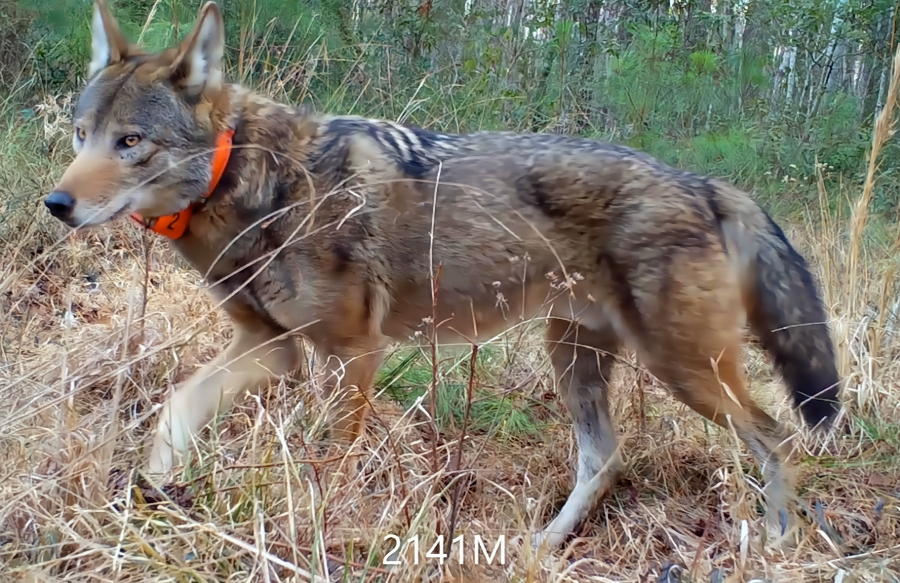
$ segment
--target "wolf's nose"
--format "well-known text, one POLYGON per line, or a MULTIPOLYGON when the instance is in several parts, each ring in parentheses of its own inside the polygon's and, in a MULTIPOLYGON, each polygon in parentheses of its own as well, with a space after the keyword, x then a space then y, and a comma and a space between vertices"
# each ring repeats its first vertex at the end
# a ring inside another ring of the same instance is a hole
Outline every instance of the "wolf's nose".
POLYGON ((75 205, 75 200, 70 194, 60 191, 54 191, 47 196, 44 202, 50 213, 57 219, 63 219, 68 217, 71 213, 75 205))

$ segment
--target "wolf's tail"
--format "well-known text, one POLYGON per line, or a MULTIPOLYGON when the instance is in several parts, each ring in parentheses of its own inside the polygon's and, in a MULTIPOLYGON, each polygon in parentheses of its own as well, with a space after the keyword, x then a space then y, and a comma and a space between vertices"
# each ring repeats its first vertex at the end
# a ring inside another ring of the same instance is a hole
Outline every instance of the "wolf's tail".
POLYGON ((829 426, 839 410, 839 381, 833 343, 829 333, 824 307, 806 261, 791 245, 778 225, 750 199, 730 186, 716 183, 716 195, 722 229, 729 255, 739 271, 744 301, 751 330, 774 360, 775 367, 783 377, 791 392, 795 405, 808 425, 829 426))

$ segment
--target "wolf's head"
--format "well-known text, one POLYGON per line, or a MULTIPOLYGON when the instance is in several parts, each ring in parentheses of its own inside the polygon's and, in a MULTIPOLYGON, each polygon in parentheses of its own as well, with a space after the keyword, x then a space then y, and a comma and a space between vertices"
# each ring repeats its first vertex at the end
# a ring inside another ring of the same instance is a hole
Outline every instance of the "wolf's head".
POLYGON ((210 183, 212 150, 222 121, 216 119, 216 105, 223 97, 221 64, 224 46, 223 20, 218 8, 212 1, 204 5, 194 28, 179 45, 156 54, 149 54, 127 42, 103 0, 95 0, 92 25, 92 57, 87 74, 88 84, 78 99, 73 119, 73 144, 76 156, 44 203, 52 215, 72 227, 100 225, 126 213, 138 213, 147 219, 179 212, 204 195, 210 183))

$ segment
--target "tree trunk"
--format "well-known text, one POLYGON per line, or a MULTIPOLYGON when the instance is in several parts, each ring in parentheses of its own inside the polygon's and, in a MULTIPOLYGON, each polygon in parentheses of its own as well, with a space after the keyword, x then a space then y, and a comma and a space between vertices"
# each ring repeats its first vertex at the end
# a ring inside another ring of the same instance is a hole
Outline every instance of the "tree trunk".
POLYGON ((785 104, 788 108, 791 103, 795 85, 796 73, 796 63, 797 49, 794 47, 789 47, 786 54, 788 71, 787 84, 785 100, 785 104))
POLYGON ((889 71, 889 67, 888 62, 882 61, 881 73, 879 83, 879 91, 876 99, 875 112, 875 117, 879 114, 885 105, 886 93, 888 88, 887 79, 889 71))

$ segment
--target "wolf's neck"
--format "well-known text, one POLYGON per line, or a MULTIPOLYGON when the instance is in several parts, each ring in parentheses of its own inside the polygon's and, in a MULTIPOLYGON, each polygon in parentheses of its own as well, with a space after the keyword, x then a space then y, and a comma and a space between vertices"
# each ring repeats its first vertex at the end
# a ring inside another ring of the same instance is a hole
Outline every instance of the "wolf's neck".
POLYGON ((302 177, 309 178, 304 165, 314 141, 316 129, 313 118, 295 108, 258 95, 240 86, 226 86, 221 97, 211 103, 210 121, 218 133, 231 128, 234 134, 228 163, 213 195, 192 220, 191 230, 200 234, 214 216, 227 216, 227 226, 222 230, 239 232, 263 216, 289 204, 297 181, 302 177))

